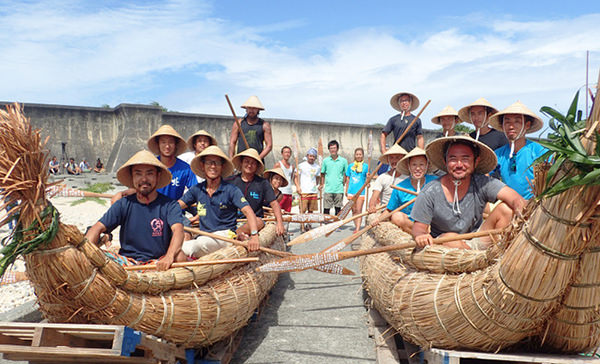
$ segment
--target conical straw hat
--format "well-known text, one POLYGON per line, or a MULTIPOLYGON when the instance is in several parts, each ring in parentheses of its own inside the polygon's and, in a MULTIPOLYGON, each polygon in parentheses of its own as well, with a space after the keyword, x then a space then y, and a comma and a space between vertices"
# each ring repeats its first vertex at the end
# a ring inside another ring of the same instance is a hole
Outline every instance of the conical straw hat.
POLYGON ((497 158, 493 150, 483 143, 474 139, 469 136, 450 136, 436 139, 429 143, 426 147, 426 153, 429 161, 436 167, 443 171, 447 172, 444 153, 445 151, 445 147, 448 143, 463 140, 478 147, 480 160, 474 172, 484 174, 488 173, 494 169, 497 165, 497 158))
POLYGON ((393 108, 401 112, 402 112, 402 110, 399 105, 399 98, 400 96, 405 94, 410 96, 412 100, 411 105, 411 109, 410 107, 409 111, 413 111, 418 108, 419 104, 420 104, 419 100, 414 94, 407 92, 401 92, 392 96, 391 100, 390 98, 390 103, 393 108))
POLYGON ((389 164, 388 161, 388 156, 393 154, 402 155, 406 155, 408 152, 398 144, 394 144, 391 148, 389 148, 387 152, 380 156, 379 161, 383 162, 381 163, 389 164))
POLYGON ((148 149, 156 155, 159 155, 160 153, 158 145, 158 137, 162 135, 166 135, 175 137, 176 141, 176 150, 175 154, 179 155, 186 151, 186 141, 180 135, 172 126, 168 125, 163 125, 147 140, 148 149))
POLYGON ((221 175, 222 178, 229 176, 233 173, 233 165, 226 154, 216 145, 211 145, 203 151, 195 156, 191 161, 190 166, 194 174, 203 178, 207 178, 202 167, 202 158, 206 156, 215 156, 220 157, 223 161, 223 165, 221 175))
POLYGON ((434 124, 441 125, 440 117, 445 116, 455 116, 457 120, 456 119, 456 124, 460 123, 461 121, 457 112, 454 108, 450 106, 446 106, 443 110, 431 119, 431 120, 434 124))
POLYGON ((430 173, 435 168, 432 164, 427 157, 426 151, 418 147, 416 147, 413 149, 397 163, 396 168, 397 172, 401 175, 410 175, 410 172, 408 166, 410 158, 417 156, 426 156, 428 163, 428 167, 426 173, 430 173))
POLYGON ((149 165, 157 167, 161 169, 161 174, 156 187, 158 189, 166 186, 171 182, 172 176, 167 167, 161 162, 150 152, 146 150, 142 150, 133 155, 128 161, 119 168, 116 175, 119 182, 125 186, 132 188, 136 188, 133 184, 131 169, 130 167, 136 165, 149 165))
POLYGON ((465 122, 472 124, 469 113, 471 107, 476 106, 482 106, 488 108, 488 121, 492 114, 498 113, 498 110, 491 105, 484 97, 478 99, 472 103, 462 108, 458 111, 459 119, 465 122))
POLYGON ((214 136, 204 130, 199 130, 188 138, 187 143, 188 148, 192 151, 195 152, 194 143, 195 138, 199 136, 205 136, 209 138, 210 140, 210 145, 218 145, 218 143, 214 136))
POLYGON ((233 157, 232 161, 235 167, 238 171, 242 171, 242 163, 243 157, 249 157, 255 159, 258 163, 256 174, 262 176, 264 169, 264 165, 257 151, 253 148, 249 148, 237 154, 233 157))
POLYGON ((242 104, 241 108, 253 107, 256 108, 260 110, 264 110, 264 108, 262 104, 257 96, 256 96, 253 95, 249 97, 244 104, 242 104))
POLYGON ((264 178, 268 180, 270 180, 272 174, 276 174, 283 178, 283 182, 281 187, 284 187, 288 185, 289 183, 283 171, 279 166, 278 168, 274 168, 266 171, 264 173, 264 178))
POLYGON ((533 121, 529 129, 525 131, 526 134, 534 132, 540 130, 543 126, 543 120, 523 104, 519 101, 516 102, 500 112, 495 113, 490 119, 489 124, 495 129, 499 131, 504 132, 502 126, 501 120, 501 116, 509 114, 517 114, 526 115, 532 117, 533 121))

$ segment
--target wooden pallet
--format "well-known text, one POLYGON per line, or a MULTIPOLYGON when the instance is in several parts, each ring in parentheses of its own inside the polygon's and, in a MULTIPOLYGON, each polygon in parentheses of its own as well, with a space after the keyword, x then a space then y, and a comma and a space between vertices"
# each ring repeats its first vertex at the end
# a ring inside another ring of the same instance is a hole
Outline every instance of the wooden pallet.
POLYGON ((432 349, 424 351, 421 357, 423 362, 429 364, 460 364, 462 359, 476 359, 481 362, 493 363, 495 361, 525 363, 552 364, 600 364, 600 359, 596 358, 576 355, 556 355, 532 353, 507 353, 499 354, 476 352, 445 350, 432 348, 432 349))
POLYGON ((126 326, 104 325, 29 323, 5 323, 0 323, 0 353, 3 353, 4 359, 28 361, 35 363, 164 363, 175 364, 178 360, 183 363, 187 362, 186 357, 186 351, 182 348, 158 338, 134 330, 126 326))

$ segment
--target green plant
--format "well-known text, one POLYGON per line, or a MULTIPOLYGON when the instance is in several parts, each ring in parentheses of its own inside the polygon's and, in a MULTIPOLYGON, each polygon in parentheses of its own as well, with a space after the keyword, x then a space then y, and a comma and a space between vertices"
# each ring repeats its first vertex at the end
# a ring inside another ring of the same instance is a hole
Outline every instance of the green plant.
MULTIPOLYGON (((96 183, 81 189, 81 190, 91 192, 100 193, 104 193, 112 189, 112 183, 96 183)), ((102 205, 106 205, 106 200, 101 198, 93 197, 83 197, 85 198, 78 199, 70 203, 71 206, 75 206, 83 203, 89 201, 93 201, 98 203, 102 205)))
POLYGON ((587 185, 600 185, 600 139, 600 135, 596 130, 593 134, 597 142, 592 154, 588 154, 580 139, 581 134, 586 133, 585 120, 581 120, 581 113, 577 113, 578 96, 577 92, 565 116, 553 108, 545 106, 539 110, 550 118, 549 125, 552 130, 548 137, 548 141, 540 140, 539 143, 550 150, 535 161, 537 162, 552 160, 552 165, 547 174, 546 181, 547 188, 537 198, 553 196, 573 187, 587 185))

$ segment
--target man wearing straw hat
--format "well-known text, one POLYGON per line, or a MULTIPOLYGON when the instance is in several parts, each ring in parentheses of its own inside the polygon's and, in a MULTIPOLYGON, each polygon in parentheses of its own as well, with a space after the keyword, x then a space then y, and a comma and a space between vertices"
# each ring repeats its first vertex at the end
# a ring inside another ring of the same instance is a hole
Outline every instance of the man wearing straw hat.
MULTIPOLYGON (((392 107, 401 112, 389 119, 382 131, 380 138, 381 153, 387 152, 386 143, 387 135, 393 132, 394 140, 398 139, 416 117, 410 113, 418 108, 419 104, 419 100, 414 94, 406 92, 400 92, 391 97, 390 103, 392 107)), ((399 144, 406 152, 410 151, 416 146, 424 149, 424 137, 423 137, 421 120, 417 119, 415 123, 407 133, 403 139, 399 144)))
MULTIPOLYGON (((241 129, 250 148, 254 149, 260 154, 260 159, 264 161, 265 158, 272 149, 272 134, 270 124, 266 121, 259 117, 259 112, 265 109, 257 96, 250 96, 241 107, 246 110, 246 114, 240 123, 241 129)), ((233 159, 237 142, 237 153, 243 152, 247 148, 244 142, 240 143, 239 136, 240 130, 237 121, 233 123, 229 145, 229 157, 233 159)))
POLYGON ((187 146, 189 151, 181 154, 177 157, 190 165, 192 159, 198 154, 202 152, 206 147, 213 145, 218 145, 216 138, 208 132, 204 130, 199 130, 190 136, 187 141, 187 146))
POLYGON ((502 111, 493 115, 490 120, 490 124, 495 130, 502 131, 510 142, 494 151, 498 159, 498 164, 494 173, 500 175, 502 181, 515 190, 526 200, 532 199, 533 195, 530 184, 534 180, 533 162, 549 150, 537 143, 530 140, 526 139, 525 135, 540 130, 543 125, 542 119, 535 114, 519 101, 518 101, 502 111))
MULTIPOLYGON (((258 231, 264 227, 264 221, 262 221, 264 214, 263 206, 267 205, 271 207, 274 213, 276 220, 276 231, 279 236, 285 233, 282 216, 281 209, 276 199, 276 197, 270 184, 265 178, 261 177, 264 171, 264 165, 258 153, 255 149, 251 148, 243 151, 235 155, 232 161, 235 168, 242 172, 226 179, 226 181, 238 187, 242 192, 257 217, 258 231)), ((237 233, 243 235, 249 235, 253 231, 247 223, 238 228, 237 233)))
MULTIPOLYGON (((509 225, 513 212, 520 212, 526 202, 518 193, 497 179, 484 175, 495 168, 497 162, 496 155, 488 146, 467 136, 455 136, 436 139, 427 145, 426 152, 429 159, 437 168, 444 170, 447 174, 431 182, 419 193, 411 213, 414 222, 412 233, 416 243, 420 247, 433 244, 433 238, 440 236, 448 236, 472 232, 472 231, 502 228, 509 225), (483 211, 487 202, 493 203, 497 200, 502 200, 508 208, 495 208, 483 223, 483 211)), ((455 241, 443 244, 449 247, 472 249, 486 249, 491 241, 488 236, 467 242, 455 241)))
POLYGON ((493 129, 488 124, 492 115, 498 112, 485 98, 480 98, 472 103, 460 109, 458 113, 460 120, 473 124, 477 131, 468 134, 473 138, 485 144, 493 150, 494 150, 508 143, 508 141, 504 135, 504 134, 493 129))
MULTIPOLYGON (((433 169, 432 164, 428 161, 426 153, 423 149, 416 147, 397 163, 396 170, 398 175, 409 175, 410 177, 399 183, 397 186, 406 190, 418 194, 426 184, 437 178, 436 176, 429 174, 433 169)), ((395 212, 391 217, 391 222, 398 226, 406 232, 411 233, 414 219, 410 218, 410 214, 412 210, 412 204, 399 211, 395 212)), ((415 195, 409 193, 404 191, 394 189, 387 205, 387 210, 392 211, 415 198, 415 195)))
MULTIPOLYGON (((206 180, 189 189, 178 202, 182 209, 196 203, 198 212, 194 219, 198 221, 201 230, 222 236, 233 238, 235 234, 237 214, 239 208, 246 217, 251 230, 248 246, 250 251, 258 250, 259 246, 257 220, 255 215, 239 188, 222 180, 233 172, 233 164, 221 149, 217 146, 209 146, 192 160, 191 167, 194 172, 206 180)), ((213 238, 200 235, 196 239, 184 241, 182 248, 183 255, 197 258, 227 246, 229 244, 213 238)))
POLYGON ((430 120, 435 124, 442 126, 442 132, 435 138, 443 137, 452 136, 456 135, 455 126, 461 122, 458 114, 454 108, 450 106, 446 106, 443 110, 430 120))
POLYGON ((378 159, 382 163, 388 164, 390 167, 388 171, 378 176, 373 185, 371 197, 369 201, 368 211, 372 213, 376 212, 376 208, 381 204, 387 204, 392 193, 392 186, 395 186, 407 178, 407 176, 397 174, 396 165, 407 153, 400 145, 395 144, 385 153, 378 159))
POLYGON ((170 183, 171 175, 167 168, 148 151, 140 151, 128 160, 117 172, 117 178, 122 184, 135 190, 135 194, 130 195, 120 199, 110 207, 101 219, 88 230, 86 237, 90 242, 97 244, 101 233, 110 232, 120 225, 120 247, 119 254, 125 257, 123 263, 128 264, 148 261, 158 259, 157 270, 167 270, 174 261, 184 261, 185 257, 179 254, 183 240, 183 219, 180 207, 177 202, 158 192, 158 188, 162 188, 170 183))

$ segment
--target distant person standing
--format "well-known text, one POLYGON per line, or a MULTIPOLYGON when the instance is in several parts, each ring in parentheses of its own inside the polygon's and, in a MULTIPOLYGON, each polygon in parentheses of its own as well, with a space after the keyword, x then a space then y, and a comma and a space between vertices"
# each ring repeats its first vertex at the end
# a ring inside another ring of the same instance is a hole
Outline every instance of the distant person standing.
MULTIPOLYGON (((241 107, 246 110, 246 116, 240 121, 241 128, 249 147, 257 150, 263 163, 266 156, 272 149, 272 134, 270 124, 261 118, 259 118, 259 112, 265 109, 257 96, 251 96, 241 107)), ((231 133, 229 147, 229 157, 232 158, 236 153, 236 142, 237 144, 237 154, 247 149, 242 137, 240 139, 240 131, 236 122, 234 122, 231 133)))
POLYGON ((290 212, 291 210, 293 199, 293 193, 291 185, 291 181, 293 180, 294 168, 290 161, 291 156, 292 152, 290 146, 284 146, 281 150, 282 159, 276 163, 275 162, 274 168, 280 168, 283 172, 285 177, 290 183, 282 185, 279 189, 282 195, 281 197, 280 204, 282 209, 287 212, 290 212))
POLYGON ((346 159, 338 155, 339 147, 339 143, 335 140, 331 140, 328 144, 329 156, 323 160, 323 164, 321 168, 321 174, 323 175, 324 183, 318 186, 322 190, 324 185, 323 206, 323 210, 325 214, 329 214, 331 208, 335 207, 335 214, 338 215, 343 205, 344 187, 346 180, 346 170, 348 167, 348 163, 346 159))
MULTIPOLYGON (((394 136, 394 142, 400 137, 416 117, 410 113, 419 107, 419 99, 413 94, 406 92, 396 93, 391 99, 390 103, 392 107, 401 112, 389 119, 389 120, 383 129, 380 138, 380 146, 382 155, 387 152, 386 141, 387 136, 392 132, 394 136)), ((424 149, 424 140, 421 120, 417 119, 400 142, 399 144, 405 151, 409 152, 416 146, 424 149)))
MULTIPOLYGON (((316 161, 318 153, 315 148, 310 148, 306 155, 306 160, 299 164, 294 180, 297 192, 300 197, 300 213, 311 212, 318 210, 318 197, 317 197, 319 186, 321 182, 321 167, 316 161)), ((310 224, 301 223, 301 231, 303 232, 311 228, 310 224)))
POLYGON ((494 150, 508 143, 508 141, 503 133, 490 127, 489 122, 492 115, 498 112, 485 98, 480 98, 472 103, 460 109, 458 113, 461 120, 472 124, 475 126, 476 130, 469 134, 472 138, 485 144, 494 150))

